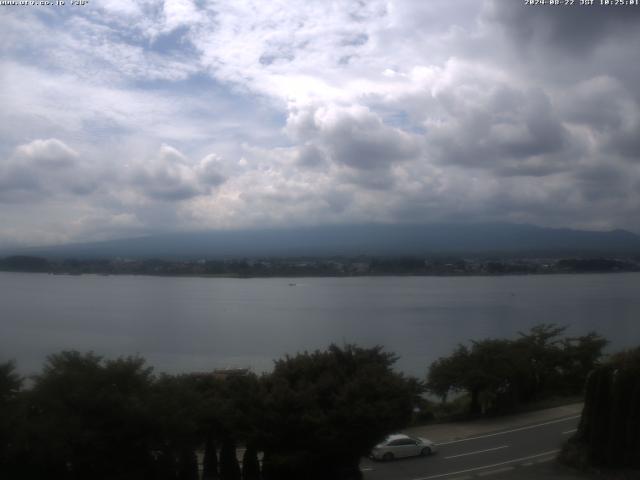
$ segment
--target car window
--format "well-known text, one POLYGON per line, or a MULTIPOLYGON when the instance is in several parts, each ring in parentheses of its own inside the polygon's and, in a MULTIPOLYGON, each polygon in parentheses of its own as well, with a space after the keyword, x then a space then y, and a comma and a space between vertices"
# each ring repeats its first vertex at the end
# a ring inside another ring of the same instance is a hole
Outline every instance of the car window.
POLYGON ((399 439, 391 441, 391 442, 387 445, 392 446, 415 445, 417 443, 413 440, 408 438, 406 439, 399 439))
POLYGON ((403 443, 407 440, 403 439, 397 439, 388 443, 388 446, 397 446, 406 445, 406 443, 403 443))

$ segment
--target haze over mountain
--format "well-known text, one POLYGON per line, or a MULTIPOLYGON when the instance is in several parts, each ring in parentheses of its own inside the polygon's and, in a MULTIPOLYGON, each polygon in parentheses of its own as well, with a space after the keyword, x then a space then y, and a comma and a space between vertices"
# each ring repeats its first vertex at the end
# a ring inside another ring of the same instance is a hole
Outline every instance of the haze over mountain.
POLYGON ((211 231, 191 233, 175 233, 98 242, 5 251, 5 255, 17 253, 52 257, 99 258, 117 257, 136 258, 212 258, 283 256, 387 255, 395 256, 408 255, 461 254, 543 255, 603 255, 640 253, 640 236, 623 230, 601 232, 566 229, 552 229, 523 224, 491 223, 459 224, 451 223, 393 225, 373 224, 325 226, 298 228, 220 231, 211 231))

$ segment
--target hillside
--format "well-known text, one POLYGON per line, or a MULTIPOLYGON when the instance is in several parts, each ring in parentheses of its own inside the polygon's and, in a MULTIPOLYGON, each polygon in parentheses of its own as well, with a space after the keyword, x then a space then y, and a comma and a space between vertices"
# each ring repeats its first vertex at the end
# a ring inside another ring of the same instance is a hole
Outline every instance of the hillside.
POLYGON ((105 258, 123 257, 132 258, 216 258, 305 256, 374 255, 381 256, 454 254, 459 255, 546 256, 640 254, 640 236, 623 230, 601 232, 566 229, 553 229, 521 224, 490 223, 466 224, 440 223, 421 225, 387 225, 381 224, 326 226, 279 229, 218 231, 165 234, 97 242, 4 251, 2 255, 24 254, 50 257, 105 258))

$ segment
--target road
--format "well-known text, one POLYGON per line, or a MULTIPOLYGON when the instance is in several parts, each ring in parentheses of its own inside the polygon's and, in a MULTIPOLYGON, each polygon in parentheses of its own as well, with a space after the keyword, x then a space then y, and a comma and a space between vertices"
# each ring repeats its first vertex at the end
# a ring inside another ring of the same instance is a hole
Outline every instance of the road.
POLYGON ((364 458, 361 465, 365 480, 466 480, 509 471, 519 467, 530 466, 553 460, 564 442, 576 429, 579 419, 579 414, 567 417, 554 419, 532 425, 518 427, 459 440, 438 444, 438 453, 431 456, 397 460, 390 462, 375 462, 364 458))

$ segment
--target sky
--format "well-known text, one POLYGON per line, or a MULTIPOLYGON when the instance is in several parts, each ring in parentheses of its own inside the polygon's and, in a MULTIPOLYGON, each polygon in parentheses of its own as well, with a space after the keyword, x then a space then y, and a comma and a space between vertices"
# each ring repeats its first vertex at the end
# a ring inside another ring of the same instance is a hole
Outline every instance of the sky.
POLYGON ((553 6, 531 6, 516 0, 316 0, 90 0, 81 6, 67 0, 64 5, 0 5, 0 246, 25 246, 111 239, 163 232, 355 223, 509 222, 600 230, 623 228, 640 234, 640 6, 553 6))

